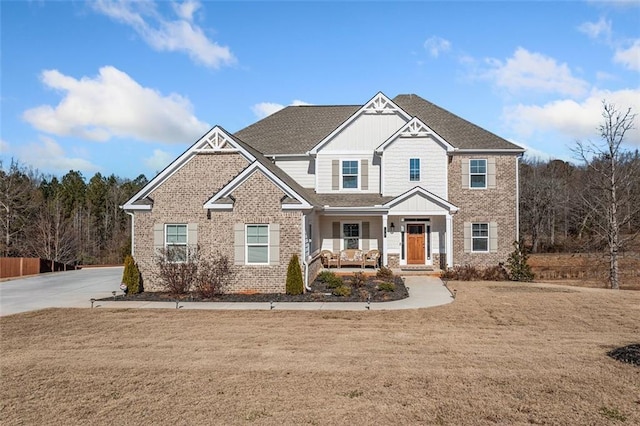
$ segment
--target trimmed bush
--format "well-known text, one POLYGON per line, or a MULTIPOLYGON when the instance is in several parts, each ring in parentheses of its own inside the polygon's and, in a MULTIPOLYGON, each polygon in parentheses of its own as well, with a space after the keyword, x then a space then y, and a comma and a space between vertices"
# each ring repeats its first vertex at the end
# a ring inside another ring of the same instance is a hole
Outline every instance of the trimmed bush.
POLYGON ((332 289, 339 287, 344 285, 343 279, 339 276, 332 274, 332 276, 328 278, 325 282, 326 287, 332 289))
POLYGON ((347 297, 351 296, 352 291, 351 287, 344 285, 343 285, 336 288, 335 288, 332 294, 336 296, 347 297))
POLYGON ((286 293, 290 295, 298 295, 303 293, 304 289, 304 285, 301 268, 297 254, 294 254, 291 258, 288 267, 286 283, 286 293))
POLYGON ((125 259, 124 264, 124 269, 123 274, 122 281, 127 287, 127 294, 136 294, 142 292, 142 281, 140 272, 132 256, 128 255, 125 259))
POLYGON ((391 292, 395 291, 395 284, 394 284, 390 282, 384 282, 380 284, 377 287, 379 291, 391 292))
POLYGON ((501 263, 500 265, 492 266, 487 268, 482 271, 482 279, 486 281, 506 281, 510 278, 508 273, 501 263))
POLYGON ((335 273, 330 271, 324 270, 318 274, 317 279, 319 281, 325 283, 329 282, 331 280, 336 277, 335 273))

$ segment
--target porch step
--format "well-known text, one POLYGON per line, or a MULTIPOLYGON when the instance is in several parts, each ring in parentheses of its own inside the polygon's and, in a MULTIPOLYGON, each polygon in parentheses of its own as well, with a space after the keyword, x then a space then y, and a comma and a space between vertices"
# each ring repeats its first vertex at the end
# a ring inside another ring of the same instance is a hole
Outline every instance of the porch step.
POLYGON ((440 277, 442 270, 438 268, 432 267, 404 267, 400 268, 395 268, 391 270, 397 275, 414 275, 431 276, 440 277))

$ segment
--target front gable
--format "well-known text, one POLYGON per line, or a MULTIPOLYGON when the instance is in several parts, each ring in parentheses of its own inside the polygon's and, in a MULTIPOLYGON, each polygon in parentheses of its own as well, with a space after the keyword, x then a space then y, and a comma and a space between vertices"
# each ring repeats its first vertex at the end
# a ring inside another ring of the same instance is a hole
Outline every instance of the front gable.
POLYGON ((310 150, 308 154, 315 155, 322 151, 328 152, 371 151, 401 126, 412 118, 409 115, 381 92, 379 92, 343 123, 323 139, 310 150))
MULTIPOLYGON (((225 210, 234 209, 235 199, 234 192, 240 188, 247 185, 247 183, 255 179, 256 175, 261 175, 280 191, 279 202, 283 210, 293 210, 308 209, 312 208, 311 204, 301 194, 297 192, 270 170, 258 161, 254 161, 252 164, 235 177, 202 205, 205 209, 218 210, 225 210)), ((266 194, 261 185, 251 189, 253 197, 257 203, 262 203, 266 194)))
POLYGON ((444 199, 420 187, 415 187, 383 205, 389 209, 389 214, 400 215, 413 215, 417 213, 424 215, 433 215, 452 214, 457 212, 459 208, 444 199))
MULTIPOLYGON (((126 210, 151 210, 153 206, 153 192, 168 181, 177 173, 195 158, 202 155, 222 155, 239 154, 244 160, 246 164, 255 161, 255 156, 248 151, 227 132, 219 126, 215 126, 198 140, 181 155, 157 175, 146 185, 121 207, 126 210)), ((196 184, 201 182, 194 182, 196 184)))

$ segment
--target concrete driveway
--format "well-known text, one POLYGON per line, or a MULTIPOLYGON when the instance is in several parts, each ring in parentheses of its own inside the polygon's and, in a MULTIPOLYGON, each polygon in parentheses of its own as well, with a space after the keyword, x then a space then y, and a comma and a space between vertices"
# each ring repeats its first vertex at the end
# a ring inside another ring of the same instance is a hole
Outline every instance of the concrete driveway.
POLYGON ((0 282, 0 316, 52 307, 90 307, 90 299, 109 297, 114 290, 120 292, 119 287, 122 277, 123 267, 101 267, 99 268, 84 268, 80 270, 63 272, 50 273, 24 278, 13 279, 8 281, 0 282))

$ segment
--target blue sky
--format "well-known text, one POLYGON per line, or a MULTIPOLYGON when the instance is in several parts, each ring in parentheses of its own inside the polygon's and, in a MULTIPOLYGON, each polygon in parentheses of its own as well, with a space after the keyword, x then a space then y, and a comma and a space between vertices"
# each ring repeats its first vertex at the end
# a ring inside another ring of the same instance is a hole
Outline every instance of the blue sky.
MULTIPOLYGON (((126 2, 102 0, 97 2, 1 1, 1 118, 0 157, 6 166, 12 157, 45 173, 61 176, 73 168, 88 177, 98 172, 132 178, 144 172, 150 179, 216 123, 232 133, 288 104, 363 104, 380 90, 391 98, 402 93, 415 93, 507 139, 529 148, 531 155, 571 159, 570 148, 576 140, 598 139, 595 129, 600 120, 602 99, 640 113, 640 1, 454 2, 126 2)), ((629 148, 640 148, 640 122, 627 138, 629 148)))

